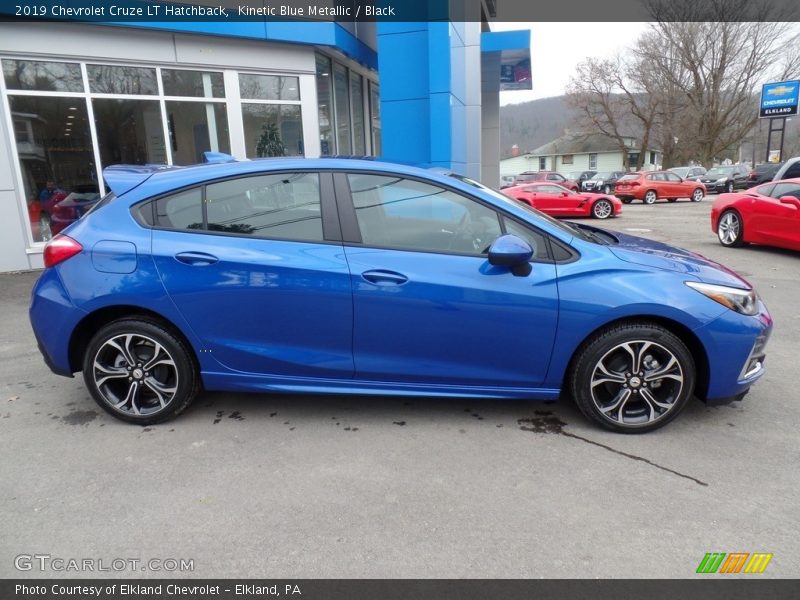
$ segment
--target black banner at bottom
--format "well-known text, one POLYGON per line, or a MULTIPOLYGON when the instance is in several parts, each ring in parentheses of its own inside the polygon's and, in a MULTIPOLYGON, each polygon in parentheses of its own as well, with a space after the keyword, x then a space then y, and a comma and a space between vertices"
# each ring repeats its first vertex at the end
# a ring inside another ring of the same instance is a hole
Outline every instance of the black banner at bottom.
POLYGON ((125 580, 121 579, 0 579, 0 598, 8 600, 271 600, 275 598, 311 600, 467 600, 476 599, 531 600, 582 599, 649 600, 672 599, 735 600, 800 598, 800 580, 776 580, 734 577, 721 579, 661 580, 478 580, 405 579, 395 580, 353 579, 349 580, 301 579, 296 580, 202 579, 125 580))

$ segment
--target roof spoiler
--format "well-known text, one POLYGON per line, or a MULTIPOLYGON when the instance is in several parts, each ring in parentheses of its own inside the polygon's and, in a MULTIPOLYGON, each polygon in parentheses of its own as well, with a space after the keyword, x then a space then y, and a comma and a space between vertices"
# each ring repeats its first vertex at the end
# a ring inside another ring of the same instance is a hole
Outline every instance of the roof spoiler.
POLYGON ((118 165, 110 166, 103 170, 103 177, 106 185, 116 196, 120 196, 137 187, 155 173, 159 171, 172 168, 166 165, 160 164, 158 165, 118 165))

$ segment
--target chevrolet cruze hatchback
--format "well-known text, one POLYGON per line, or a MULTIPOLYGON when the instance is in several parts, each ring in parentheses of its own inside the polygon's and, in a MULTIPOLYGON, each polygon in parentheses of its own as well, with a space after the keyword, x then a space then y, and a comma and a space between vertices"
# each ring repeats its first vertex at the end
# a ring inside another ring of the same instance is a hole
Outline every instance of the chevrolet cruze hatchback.
POLYGON ((45 360, 54 372, 68 377, 80 370, 96 403, 119 419, 141 424, 160 422, 183 411, 201 390, 547 399, 570 395, 589 420, 620 432, 648 432, 673 420, 693 395, 714 404, 741 398, 763 373, 764 353, 773 322, 753 288, 735 273, 697 254, 636 237, 556 221, 478 183, 455 175, 379 162, 342 159, 269 159, 178 167, 110 167, 103 174, 111 193, 45 247, 45 270, 34 288, 29 316, 45 360))

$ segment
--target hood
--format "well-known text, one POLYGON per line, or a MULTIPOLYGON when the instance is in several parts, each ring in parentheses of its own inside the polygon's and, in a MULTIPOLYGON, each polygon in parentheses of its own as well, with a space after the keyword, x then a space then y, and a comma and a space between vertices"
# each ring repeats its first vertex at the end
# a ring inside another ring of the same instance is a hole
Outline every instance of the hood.
POLYGON ((619 259, 631 263, 682 273, 693 276, 703 282, 745 289, 752 289, 750 283, 729 268, 697 253, 652 240, 630 235, 614 232, 613 235, 619 240, 619 244, 609 246, 610 251, 619 259))

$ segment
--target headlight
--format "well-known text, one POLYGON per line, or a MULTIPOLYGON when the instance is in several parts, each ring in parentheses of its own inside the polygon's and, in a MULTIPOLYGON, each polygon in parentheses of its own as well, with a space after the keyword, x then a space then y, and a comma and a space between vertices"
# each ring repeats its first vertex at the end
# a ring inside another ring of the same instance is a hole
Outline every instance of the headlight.
POLYGON ((599 187, 599 185, 603 185, 604 181, 602 180, 596 180, 596 183, 599 187))
POLYGON ((758 297, 755 290, 746 290, 725 286, 690 281, 686 281, 686 285, 728 308, 742 314, 751 316, 758 313, 758 297))
POLYGON ((717 183, 723 183, 727 181, 727 178, 719 178, 717 181, 717 183))

